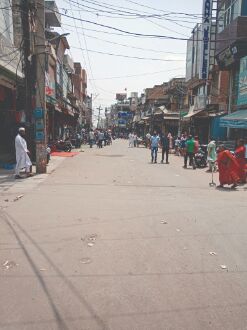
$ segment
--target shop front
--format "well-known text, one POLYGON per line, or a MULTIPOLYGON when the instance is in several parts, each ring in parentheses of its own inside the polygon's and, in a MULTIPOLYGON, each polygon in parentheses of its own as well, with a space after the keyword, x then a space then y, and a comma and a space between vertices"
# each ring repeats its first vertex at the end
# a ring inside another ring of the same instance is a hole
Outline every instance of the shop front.
POLYGON ((234 85, 234 89, 235 99, 229 111, 228 115, 222 117, 220 121, 220 126, 227 128, 229 133, 229 137, 231 140, 235 140, 239 138, 247 138, 247 55, 239 60, 239 71, 235 72, 234 85))

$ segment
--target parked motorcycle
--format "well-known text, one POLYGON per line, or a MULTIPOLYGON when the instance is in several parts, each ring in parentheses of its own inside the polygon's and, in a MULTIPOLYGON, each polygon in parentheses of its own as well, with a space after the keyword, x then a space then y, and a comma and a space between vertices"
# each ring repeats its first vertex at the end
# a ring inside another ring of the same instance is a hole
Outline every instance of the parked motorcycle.
POLYGON ((61 140, 57 140, 59 141, 52 142, 49 144, 49 148, 50 147, 52 151, 58 151, 71 152, 72 148, 72 145, 70 141, 68 140, 65 141, 61 140))
POLYGON ((195 155, 195 163, 197 168, 203 168, 207 167, 207 155, 205 151, 200 147, 198 151, 195 155))

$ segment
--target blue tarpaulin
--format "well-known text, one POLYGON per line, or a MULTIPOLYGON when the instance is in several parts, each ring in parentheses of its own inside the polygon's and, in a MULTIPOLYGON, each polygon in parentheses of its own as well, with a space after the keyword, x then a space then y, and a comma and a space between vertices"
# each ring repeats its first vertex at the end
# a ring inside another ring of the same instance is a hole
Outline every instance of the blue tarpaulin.
POLYGON ((247 110, 240 110, 220 118, 220 127, 236 128, 243 129, 247 129, 247 110))

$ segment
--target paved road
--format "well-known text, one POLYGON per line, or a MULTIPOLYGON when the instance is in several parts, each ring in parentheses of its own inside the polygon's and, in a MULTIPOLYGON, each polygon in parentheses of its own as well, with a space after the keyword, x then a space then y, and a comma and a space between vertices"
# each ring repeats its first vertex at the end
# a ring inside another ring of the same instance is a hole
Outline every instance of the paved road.
POLYGON ((46 329, 92 330, 105 329, 118 330, 219 329, 230 330, 247 329, 247 224, 246 187, 239 188, 236 192, 227 190, 219 191, 209 187, 210 176, 202 170, 182 170, 182 159, 171 157, 171 165, 149 164, 149 152, 145 149, 127 149, 127 142, 118 141, 112 146, 100 150, 90 149, 74 158, 67 159, 44 181, 36 185, 19 200, 1 212, 0 233, 0 330, 41 330, 46 329), (12 263, 2 266, 7 260, 12 263))

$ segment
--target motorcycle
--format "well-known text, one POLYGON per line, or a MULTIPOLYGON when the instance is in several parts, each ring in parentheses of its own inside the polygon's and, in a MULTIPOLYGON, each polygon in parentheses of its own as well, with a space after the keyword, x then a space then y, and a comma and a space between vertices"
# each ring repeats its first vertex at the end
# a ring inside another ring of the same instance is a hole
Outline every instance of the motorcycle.
POLYGON ((69 140, 63 141, 64 140, 59 140, 54 142, 53 142, 48 146, 50 147, 52 151, 58 151, 71 152, 72 148, 72 145, 70 141, 69 140))
POLYGON ((195 163, 197 168, 203 168, 207 167, 207 155, 205 151, 200 147, 198 151, 195 155, 195 163))

